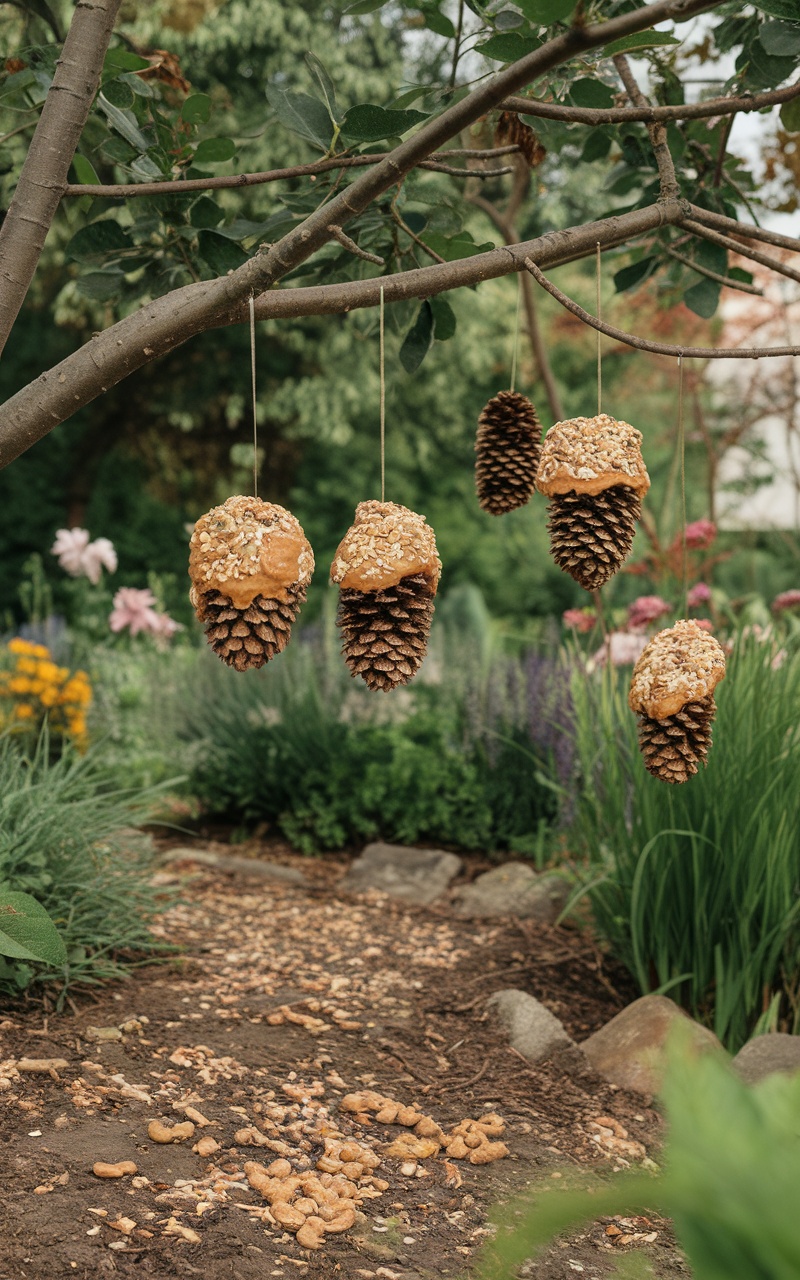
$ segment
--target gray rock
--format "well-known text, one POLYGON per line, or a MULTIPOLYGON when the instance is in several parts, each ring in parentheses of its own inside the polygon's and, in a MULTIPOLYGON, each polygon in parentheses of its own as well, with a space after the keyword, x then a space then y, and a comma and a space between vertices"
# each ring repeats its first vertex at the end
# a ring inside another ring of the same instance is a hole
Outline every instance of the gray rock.
POLYGON ((209 866, 223 873, 241 875, 296 884, 306 884, 306 877, 299 870, 259 859, 216 853, 210 850, 188 846, 170 848, 162 854, 162 861, 168 863, 172 862, 189 861, 209 866))
POLYGON ((487 1007, 495 1009, 502 1025, 508 1032, 511 1046, 530 1061, 536 1062, 567 1050, 578 1055, 578 1049, 560 1021, 542 1004, 528 993, 515 989, 506 989, 493 994, 487 1002, 487 1007))
POLYGON ((746 1043, 733 1059, 733 1067, 744 1081, 749 1084, 755 1084, 767 1076, 776 1073, 800 1073, 800 1037, 783 1033, 769 1033, 757 1037, 746 1043))
POLYGON ((611 1083, 651 1097, 660 1087, 664 1070, 666 1042, 676 1021, 684 1027, 690 1052, 724 1051, 716 1036, 708 1029, 695 1022, 671 1000, 661 995, 647 995, 633 1002, 580 1045, 592 1068, 611 1083))
POLYGON ((343 891, 354 893, 362 893, 370 889, 378 890, 396 897, 427 905, 440 896, 461 869, 461 859, 451 853, 433 849, 419 849, 376 842, 365 847, 361 854, 353 863, 339 886, 343 891))
POLYGON ((456 910, 460 915, 471 917, 506 915, 531 918, 551 924, 561 912, 571 889, 565 878, 557 873, 538 873, 524 862, 508 862, 481 875, 471 884, 455 890, 456 910))

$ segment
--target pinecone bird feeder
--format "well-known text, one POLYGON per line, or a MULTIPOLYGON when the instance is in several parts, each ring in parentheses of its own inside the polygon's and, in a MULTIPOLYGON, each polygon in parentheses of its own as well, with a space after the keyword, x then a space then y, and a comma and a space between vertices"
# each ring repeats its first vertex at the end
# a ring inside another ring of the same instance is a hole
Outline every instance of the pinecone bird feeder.
POLYGON ((239 671, 259 667, 284 650, 314 570, 314 555, 297 519, 283 507, 253 497, 233 496, 198 519, 191 537, 189 571, 192 581, 190 598, 200 621, 204 623, 208 642, 221 660, 239 671))
POLYGON ((548 527, 551 541, 551 551, 556 563, 588 591, 599 589, 613 576, 630 552, 643 497, 651 484, 641 453, 642 434, 628 424, 602 413, 592 418, 576 418, 555 424, 546 434, 536 480, 537 489, 550 498, 548 527))
POLYGON ((698 772, 700 763, 705 764, 711 742, 711 726, 715 713, 714 689, 725 674, 725 654, 719 643, 693 620, 683 620, 657 634, 647 645, 635 665, 628 699, 630 708, 638 716, 639 743, 647 770, 654 776, 672 784, 682 783, 698 772))
POLYGON ((424 517, 402 506, 370 500, 357 505, 355 521, 338 548, 331 570, 331 580, 341 588, 337 623, 343 634, 342 652, 352 675, 361 677, 371 690, 389 691, 413 678, 425 657, 441 567, 434 536, 424 517))
POLYGON ((541 427, 534 405, 527 397, 512 391, 501 391, 486 404, 480 415, 475 446, 476 456, 476 488, 480 507, 490 515, 502 515, 527 503, 534 492, 541 451, 541 427))

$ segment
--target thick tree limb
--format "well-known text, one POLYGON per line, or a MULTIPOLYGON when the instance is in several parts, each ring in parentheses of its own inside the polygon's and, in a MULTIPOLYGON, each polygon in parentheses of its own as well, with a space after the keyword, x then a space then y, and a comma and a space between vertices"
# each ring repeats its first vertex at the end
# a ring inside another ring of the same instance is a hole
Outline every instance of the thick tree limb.
POLYGON ((592 126, 597 125, 638 122, 651 123, 715 117, 757 111, 793 100, 800 95, 800 81, 789 86, 759 94, 715 98, 692 104, 653 106, 649 104, 632 107, 598 108, 583 108, 519 97, 510 97, 501 104, 502 109, 524 115, 592 126))
MULTIPOLYGON (((661 122, 647 123, 647 129, 659 176, 661 199, 677 198, 680 193, 673 160, 668 145, 665 125, 661 122)), ((638 108, 644 108, 650 105, 648 100, 639 87, 631 70, 627 57, 623 53, 613 57, 613 61, 631 102, 638 108)))
POLYGON ((0 231, 0 353, 3 348, 31 283, 47 234, 65 187, 68 171, 98 86, 105 55, 121 0, 78 0, 70 28, 13 197, 0 231))
MULTIPOLYGON (((222 309, 215 302, 219 280, 185 286, 122 319, 17 393, 0 410, 0 468, 4 467, 71 414, 151 360, 170 351, 198 333, 228 324, 249 322, 248 298, 234 299, 222 309)), ((258 320, 344 313, 378 305, 382 288, 387 302, 428 297, 458 287, 470 286, 523 269, 525 257, 532 256, 544 266, 554 266, 594 254, 598 240, 604 248, 627 243, 683 216, 686 205, 674 200, 563 231, 552 232, 530 241, 443 264, 348 283, 270 290, 256 298, 255 313, 258 320)))
POLYGON ((582 308, 547 279, 537 265, 529 257, 523 264, 542 287, 568 311, 589 326, 609 337, 640 350, 674 357, 720 359, 755 359, 768 357, 800 355, 800 346, 757 348, 708 348, 660 343, 629 334, 600 320, 582 308))
MULTIPOLYGON (((250 295, 263 293, 328 241, 330 224, 343 227, 409 171, 512 93, 581 53, 666 20, 684 21, 716 5, 720 0, 661 0, 600 24, 573 27, 483 83, 424 126, 377 165, 367 171, 278 242, 226 276, 173 291, 99 335, 50 375, 46 374, 15 397, 0 412, 0 465, 5 465, 64 418, 152 358, 175 347, 193 335, 227 322, 250 295)), ((656 212, 657 221, 667 220, 663 205, 656 212)), ((649 222, 641 230, 650 230, 658 223, 649 222)))

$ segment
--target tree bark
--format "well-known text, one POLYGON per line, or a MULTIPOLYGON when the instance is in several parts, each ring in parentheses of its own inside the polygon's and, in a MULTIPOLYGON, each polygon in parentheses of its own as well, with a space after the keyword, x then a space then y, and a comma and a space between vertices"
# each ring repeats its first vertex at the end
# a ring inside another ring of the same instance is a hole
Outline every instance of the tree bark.
POLYGON ((67 175, 99 83, 105 55, 121 0, 78 0, 71 25, 11 203, 0 231, 0 354, 4 347, 32 280, 50 225, 67 184, 67 175))

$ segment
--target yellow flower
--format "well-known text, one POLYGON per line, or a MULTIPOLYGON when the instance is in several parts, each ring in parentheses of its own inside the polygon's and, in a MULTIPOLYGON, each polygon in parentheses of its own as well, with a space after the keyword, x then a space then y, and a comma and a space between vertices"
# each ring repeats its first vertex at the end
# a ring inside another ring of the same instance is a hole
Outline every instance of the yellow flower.
POLYGON ((19 657, 16 664, 16 670, 21 673, 35 676, 38 672, 38 663, 33 657, 19 657))
POLYGON ((58 700, 58 691, 51 686, 50 685, 38 692, 39 700, 43 707, 50 708, 55 706, 58 700))
POLYGON ((14 694, 27 694, 32 691, 31 687, 32 683, 29 679, 22 675, 14 675, 9 679, 7 687, 10 692, 14 694))
POLYGON ((40 647, 18 637, 11 640, 8 644, 8 651, 14 654, 34 655, 40 647))
POLYGON ((32 705, 25 703, 18 703, 14 709, 14 714, 17 719, 24 720, 35 718, 35 711, 32 705))
POLYGON ((57 683, 59 680, 59 669, 56 664, 48 660, 46 661, 39 661, 38 665, 37 674, 40 679, 50 683, 57 683))

